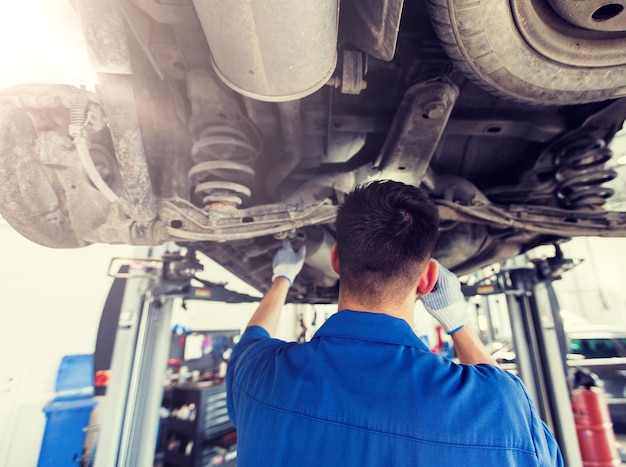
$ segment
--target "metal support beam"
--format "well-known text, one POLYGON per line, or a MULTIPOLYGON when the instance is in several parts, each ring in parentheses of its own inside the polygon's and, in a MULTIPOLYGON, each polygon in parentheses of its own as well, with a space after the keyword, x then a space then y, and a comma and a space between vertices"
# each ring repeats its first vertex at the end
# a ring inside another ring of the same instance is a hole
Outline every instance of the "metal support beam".
POLYGON ((178 283, 158 283, 157 271, 142 267, 129 270, 111 365, 111 377, 106 396, 103 401, 104 409, 94 467, 128 467, 153 465, 159 425, 159 415, 163 394, 163 384, 169 350, 172 306, 175 295, 166 295, 180 287, 178 283))
POLYGON ((117 466, 153 466, 160 419, 159 415, 163 396, 163 384, 169 350, 171 328, 172 298, 162 299, 159 285, 148 294, 149 298, 145 304, 140 326, 136 352, 131 377, 126 411, 117 466))
POLYGON ((540 359, 546 399, 545 404, 549 408, 551 416, 551 426, 560 445, 566 465, 570 467, 583 466, 580 453, 568 384, 567 383, 568 371, 563 351, 564 343, 559 338, 559 334, 554 317, 561 312, 552 286, 551 281, 540 281, 535 284, 530 305, 530 315, 535 325, 538 350, 538 355, 540 359))
POLYGON ((533 350, 537 347, 528 341, 528 335, 534 335, 534 327, 529 328, 529 324, 526 311, 528 308, 527 297, 516 295, 507 295, 507 304, 509 311, 513 340, 515 347, 517 369, 520 377, 524 382, 531 398, 545 421, 545 408, 542 402, 545 398, 545 392, 543 387, 540 382, 540 373, 534 364, 538 359, 536 355, 533 355, 533 350))
MULTIPOLYGON (((542 418, 549 426, 554 427, 553 414, 549 402, 546 386, 546 372, 544 368, 544 357, 540 343, 541 328, 535 320, 536 298, 533 294, 536 274, 534 269, 520 269, 508 271, 511 282, 517 290, 524 290, 524 293, 508 296, 509 311, 511 315, 511 322, 518 367, 522 379, 528 388, 532 388, 533 398, 542 418)), ((560 370, 559 375, 564 378, 564 372, 560 370)))
POLYGON ((145 269, 132 268, 130 269, 122 303, 111 363, 111 374, 106 397, 102 400, 103 407, 99 433, 99 437, 94 467, 113 467, 117 465, 122 439, 122 433, 128 407, 128 395, 133 364, 135 357, 141 319, 144 309, 144 293, 153 285, 154 278, 146 275, 145 269))

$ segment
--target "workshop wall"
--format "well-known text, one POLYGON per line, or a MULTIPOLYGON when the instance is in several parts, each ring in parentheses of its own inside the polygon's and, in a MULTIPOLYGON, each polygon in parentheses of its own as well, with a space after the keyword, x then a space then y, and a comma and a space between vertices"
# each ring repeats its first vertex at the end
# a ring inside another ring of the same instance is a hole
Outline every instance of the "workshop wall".
POLYGON ((110 257, 118 255, 133 255, 134 248, 125 246, 96 245, 81 249, 59 250, 41 247, 25 239, 4 223, 0 222, 0 239, 3 255, 0 265, 0 351, 2 358, 0 377, 0 465, 7 467, 35 467, 37 461, 46 419, 42 409, 54 396, 54 384, 61 357, 67 354, 90 353, 94 351, 96 333, 102 309, 111 281, 107 274, 110 257))
POLYGON ((624 287, 624 280, 626 276, 626 239, 620 238, 604 238, 591 237, 574 239, 562 245, 565 258, 582 258, 582 263, 564 274, 561 280, 554 282, 554 286, 562 309, 574 315, 579 316, 594 324, 618 325, 626 327, 626 291, 624 287))

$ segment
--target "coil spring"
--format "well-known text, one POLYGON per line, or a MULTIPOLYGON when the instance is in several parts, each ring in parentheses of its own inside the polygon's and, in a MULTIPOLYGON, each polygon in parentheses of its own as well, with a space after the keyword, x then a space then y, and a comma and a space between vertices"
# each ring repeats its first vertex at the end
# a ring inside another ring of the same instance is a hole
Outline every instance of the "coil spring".
POLYGON ((194 192, 202 201, 205 206, 218 203, 240 206, 251 194, 251 190, 247 185, 254 179, 255 171, 251 166, 261 153, 261 136, 250 122, 246 128, 226 124, 212 125, 203 129, 192 147, 192 158, 196 164, 188 173, 189 178, 195 187, 194 192))
POLYGON ((76 91, 72 97, 71 101, 70 114, 70 123, 74 125, 81 126, 85 124, 88 103, 88 99, 83 89, 76 91))
POLYGON ((612 157, 612 152, 604 140, 588 136, 569 141, 559 147, 555 155, 554 162, 557 168, 555 179, 558 185, 556 195, 563 206, 569 209, 594 208, 600 207, 614 194, 614 190, 601 185, 616 178, 617 174, 614 170, 606 168, 604 164, 612 157))

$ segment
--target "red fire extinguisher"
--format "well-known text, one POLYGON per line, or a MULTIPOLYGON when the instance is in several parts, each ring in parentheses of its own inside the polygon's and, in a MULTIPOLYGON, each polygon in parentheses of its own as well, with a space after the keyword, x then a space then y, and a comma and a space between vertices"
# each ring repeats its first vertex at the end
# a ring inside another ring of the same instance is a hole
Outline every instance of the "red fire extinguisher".
POLYGON ((578 368, 575 375, 575 388, 572 393, 572 404, 576 429, 584 467, 604 467, 620 465, 621 461, 617 446, 613 428, 604 394, 604 388, 596 386, 596 379, 590 373, 578 368))

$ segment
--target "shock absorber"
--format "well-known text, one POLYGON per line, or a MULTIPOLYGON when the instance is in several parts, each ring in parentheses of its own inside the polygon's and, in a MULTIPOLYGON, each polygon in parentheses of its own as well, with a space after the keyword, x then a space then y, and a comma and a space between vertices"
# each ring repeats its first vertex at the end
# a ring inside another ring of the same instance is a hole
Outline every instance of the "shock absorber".
POLYGON ((224 123, 205 127, 200 133, 192 148, 192 159, 196 163, 188 173, 193 186, 195 195, 200 198, 205 206, 217 203, 238 206, 252 194, 248 185, 253 181, 255 173, 252 165, 261 153, 261 138, 254 126, 250 123, 240 127, 224 123))
POLYGON ((191 154, 194 165, 188 173, 197 202, 205 206, 226 206, 239 207, 251 194, 250 186, 255 174, 254 165, 262 150, 262 137, 254 125, 243 112, 241 104, 235 93, 223 85, 211 70, 203 68, 192 68, 187 73, 188 95, 191 103, 192 113, 189 125, 194 138, 191 154))
POLYGON ((587 136, 569 140, 560 145, 555 153, 554 162, 556 167, 555 178, 557 185, 556 195, 562 206, 568 209, 599 208, 614 194, 614 190, 601 185, 617 177, 617 173, 613 170, 605 167, 605 163, 612 157, 612 150, 606 146, 606 141, 587 136))

